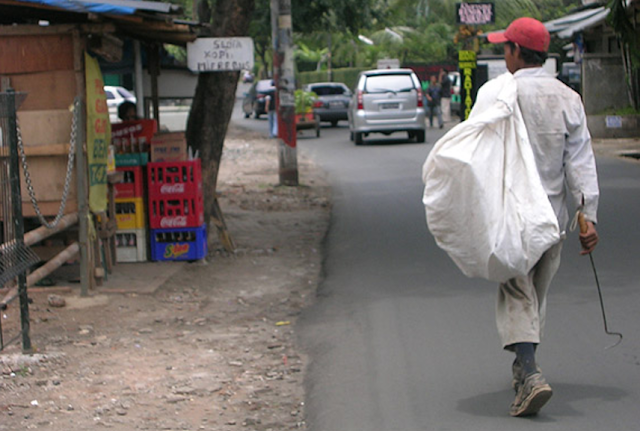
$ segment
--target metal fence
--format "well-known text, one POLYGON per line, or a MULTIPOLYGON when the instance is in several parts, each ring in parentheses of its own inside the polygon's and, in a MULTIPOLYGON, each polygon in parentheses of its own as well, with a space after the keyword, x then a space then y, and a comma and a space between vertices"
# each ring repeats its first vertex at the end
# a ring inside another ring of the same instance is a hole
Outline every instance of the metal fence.
MULTIPOLYGON (((31 266, 39 261, 37 255, 28 247, 24 243, 24 232, 20 179, 16 112, 17 108, 27 95, 10 91, 0 94, 0 249, 0 287, 17 288, 18 294, 20 314, 20 328, 18 334, 5 341, 2 325, 2 317, 0 317, 0 351, 9 344, 21 338, 23 351, 31 351, 31 344, 29 330, 29 314, 26 278, 26 272, 31 266)), ((6 309, 8 302, 2 301, 0 309, 6 309)))

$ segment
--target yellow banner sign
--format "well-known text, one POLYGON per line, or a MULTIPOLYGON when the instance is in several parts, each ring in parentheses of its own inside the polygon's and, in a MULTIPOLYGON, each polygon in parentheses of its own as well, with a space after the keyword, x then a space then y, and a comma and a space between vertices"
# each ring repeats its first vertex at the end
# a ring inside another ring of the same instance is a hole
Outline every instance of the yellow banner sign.
POLYGON ((98 61, 85 52, 86 103, 87 119, 87 144, 89 187, 89 200, 90 210, 95 213, 107 210, 107 168, 108 150, 111 139, 111 128, 104 90, 104 84, 98 61))

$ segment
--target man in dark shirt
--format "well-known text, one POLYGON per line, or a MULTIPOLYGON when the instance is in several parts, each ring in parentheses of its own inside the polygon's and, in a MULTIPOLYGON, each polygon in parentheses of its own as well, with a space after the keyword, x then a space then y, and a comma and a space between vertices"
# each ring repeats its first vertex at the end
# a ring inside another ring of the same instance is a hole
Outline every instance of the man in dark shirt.
POLYGON ((439 126, 439 128, 443 128, 443 124, 442 115, 440 107, 441 97, 441 88, 437 81, 436 75, 432 75, 430 79, 429 87, 426 92, 427 105, 429 112, 429 117, 430 127, 433 127, 433 118, 434 114, 437 115, 439 126))

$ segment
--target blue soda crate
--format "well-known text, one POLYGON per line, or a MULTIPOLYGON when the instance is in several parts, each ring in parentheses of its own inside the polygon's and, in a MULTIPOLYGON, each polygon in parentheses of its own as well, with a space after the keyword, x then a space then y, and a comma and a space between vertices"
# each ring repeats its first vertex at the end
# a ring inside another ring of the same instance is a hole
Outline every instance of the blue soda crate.
POLYGON ((186 261, 202 259, 207 255, 207 242, 206 225, 195 228, 150 229, 151 245, 151 261, 186 261))

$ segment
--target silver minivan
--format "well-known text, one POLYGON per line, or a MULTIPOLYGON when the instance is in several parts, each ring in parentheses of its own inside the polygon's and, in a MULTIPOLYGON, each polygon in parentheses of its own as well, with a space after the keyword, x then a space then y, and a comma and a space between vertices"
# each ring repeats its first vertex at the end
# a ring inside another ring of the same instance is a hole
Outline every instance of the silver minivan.
POLYGON ((363 144, 363 138, 372 133, 381 133, 387 135, 397 132, 407 132, 409 139, 415 139, 420 143, 425 142, 425 134, 426 126, 423 96, 419 79, 411 69, 381 69, 361 72, 349 107, 348 116, 351 140, 357 145, 363 144))

